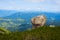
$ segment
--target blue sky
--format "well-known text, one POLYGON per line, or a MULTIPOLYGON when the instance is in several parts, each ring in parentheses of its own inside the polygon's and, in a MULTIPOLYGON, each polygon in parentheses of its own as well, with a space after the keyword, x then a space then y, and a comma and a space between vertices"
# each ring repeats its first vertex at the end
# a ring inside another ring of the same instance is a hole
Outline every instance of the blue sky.
POLYGON ((60 12, 60 0, 0 0, 0 10, 12 10, 25 11, 35 10, 40 11, 49 11, 56 12, 60 12))

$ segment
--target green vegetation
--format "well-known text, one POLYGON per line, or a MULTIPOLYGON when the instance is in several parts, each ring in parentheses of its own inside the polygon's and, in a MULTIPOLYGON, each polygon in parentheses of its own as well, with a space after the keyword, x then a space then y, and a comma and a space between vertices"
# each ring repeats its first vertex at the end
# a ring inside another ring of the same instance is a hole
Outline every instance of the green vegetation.
POLYGON ((25 23, 25 20, 20 18, 11 19, 9 18, 0 18, 0 27, 2 27, 6 29, 11 28, 12 28, 13 31, 15 27, 16 31, 18 27, 16 27, 21 25, 21 23, 25 23))
POLYGON ((11 33, 11 32, 4 28, 1 28, 0 26, 0 34, 7 34, 11 33))
POLYGON ((60 27, 40 27, 40 28, 29 30, 21 32, 13 32, 9 34, 0 34, 0 40, 60 40, 60 27))

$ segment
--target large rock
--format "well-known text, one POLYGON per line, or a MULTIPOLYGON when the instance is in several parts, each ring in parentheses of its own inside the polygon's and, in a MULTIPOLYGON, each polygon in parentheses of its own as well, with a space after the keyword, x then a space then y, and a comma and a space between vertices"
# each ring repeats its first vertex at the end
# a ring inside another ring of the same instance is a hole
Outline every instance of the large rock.
POLYGON ((44 25, 46 21, 46 17, 44 15, 40 15, 38 16, 37 16, 31 19, 31 20, 33 27, 33 28, 37 28, 43 26, 44 26, 44 25))

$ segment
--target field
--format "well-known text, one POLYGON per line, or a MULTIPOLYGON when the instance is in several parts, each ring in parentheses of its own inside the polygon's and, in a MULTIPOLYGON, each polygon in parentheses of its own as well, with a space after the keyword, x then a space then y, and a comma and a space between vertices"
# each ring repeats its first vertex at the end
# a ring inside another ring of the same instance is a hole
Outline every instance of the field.
POLYGON ((33 30, 28 30, 20 32, 12 32, 8 34, 4 33, 6 34, 1 34, 0 32, 0 40, 60 40, 60 27, 39 27, 41 28, 31 29, 33 30))

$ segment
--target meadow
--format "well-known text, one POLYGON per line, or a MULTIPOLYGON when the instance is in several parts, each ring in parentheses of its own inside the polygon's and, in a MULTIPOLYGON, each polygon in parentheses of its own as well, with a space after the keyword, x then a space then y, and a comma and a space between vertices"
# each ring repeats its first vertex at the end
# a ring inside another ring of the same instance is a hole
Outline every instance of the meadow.
POLYGON ((0 33, 0 40, 60 40, 60 27, 39 27, 41 28, 31 29, 33 30, 28 30, 20 32, 16 31, 17 32, 11 32, 7 34, 5 31, 5 34, 0 33))

